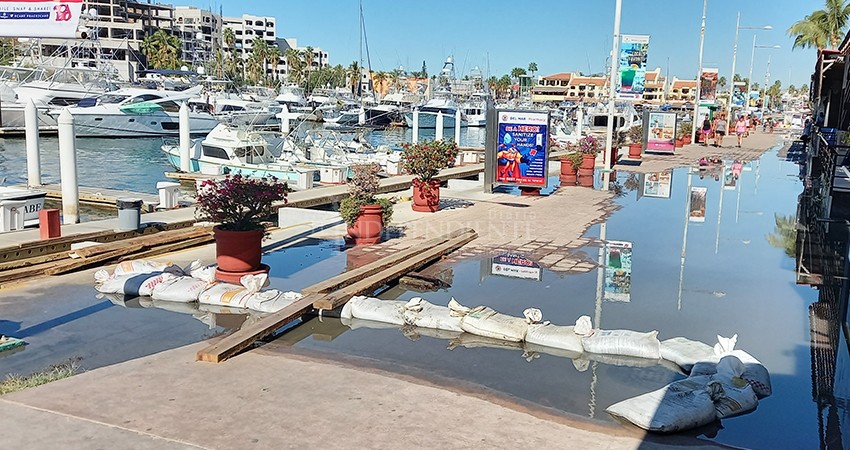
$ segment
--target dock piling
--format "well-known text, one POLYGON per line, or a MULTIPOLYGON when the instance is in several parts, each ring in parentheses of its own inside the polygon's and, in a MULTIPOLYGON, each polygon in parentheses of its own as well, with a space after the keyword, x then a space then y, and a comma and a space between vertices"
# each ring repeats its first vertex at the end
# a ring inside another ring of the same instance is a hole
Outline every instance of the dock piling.
POLYGON ((62 198, 63 224, 79 223, 79 195, 78 174, 76 156, 76 145, 73 115, 65 108, 58 118, 60 169, 60 178, 62 198))
POLYGON ((290 127, 289 110, 288 106, 285 103, 282 107, 281 120, 281 130, 282 134, 287 135, 289 134, 291 129, 290 127))
POLYGON ((40 147, 39 137, 37 108, 31 98, 25 106, 25 127, 28 183, 26 184, 30 187, 41 186, 41 180, 40 147))
POLYGON ((435 140, 443 141, 444 125, 444 116, 442 111, 438 111, 436 118, 436 131, 435 140))
POLYGON ((182 172, 191 172, 190 148, 191 146, 189 109, 186 101, 180 105, 179 114, 179 141, 180 163, 180 168, 182 172))
POLYGON ((455 117, 454 140, 456 145, 460 146, 460 139, 462 119, 462 112, 459 107, 456 111, 455 117))
POLYGON ((412 142, 415 144, 417 144, 419 140, 419 109, 415 108, 413 111, 413 119, 412 142))

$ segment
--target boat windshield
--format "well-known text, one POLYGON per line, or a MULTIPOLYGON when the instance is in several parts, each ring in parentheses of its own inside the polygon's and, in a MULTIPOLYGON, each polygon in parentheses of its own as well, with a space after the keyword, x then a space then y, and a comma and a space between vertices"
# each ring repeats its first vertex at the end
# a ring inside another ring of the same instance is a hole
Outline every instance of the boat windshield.
POLYGON ((102 104, 114 104, 119 103, 130 97, 127 95, 105 94, 99 97, 99 102, 102 104))

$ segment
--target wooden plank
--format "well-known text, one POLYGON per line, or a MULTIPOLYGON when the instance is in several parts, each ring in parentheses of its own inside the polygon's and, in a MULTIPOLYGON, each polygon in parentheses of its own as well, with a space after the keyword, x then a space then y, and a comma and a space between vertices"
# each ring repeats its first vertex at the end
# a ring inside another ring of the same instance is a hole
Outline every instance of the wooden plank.
POLYGON ((203 235, 210 235, 210 229, 198 227, 192 227, 195 229, 187 230, 183 229, 157 233, 151 236, 141 236, 121 241, 113 242, 79 249, 74 252, 78 257, 88 257, 97 254, 111 251, 126 245, 130 245, 139 244, 145 247, 151 247, 156 245, 167 244, 178 240, 191 238, 203 235))
POLYGON ((209 234, 166 245, 161 245, 139 253, 128 255, 120 259, 119 261, 123 261, 133 259, 143 259, 192 247, 210 242, 214 240, 214 236, 212 234, 209 234))
POLYGON ((326 295, 312 305, 317 309, 334 309, 344 304, 353 296, 369 293, 395 279, 399 278, 407 272, 414 271, 451 252, 477 238, 477 233, 473 232, 450 240, 438 246, 430 248, 420 248, 420 253, 383 271, 354 283, 349 286, 326 295))
POLYGON ((356 294, 368 291, 398 277, 407 270, 414 270, 443 255, 469 242, 477 237, 477 232, 472 231, 449 240, 438 246, 427 248, 421 244, 416 246, 421 252, 418 256, 407 259, 403 264, 396 264, 377 273, 331 294, 324 294, 318 293, 310 294, 277 312, 269 315, 250 325, 235 332, 212 345, 199 351, 196 356, 197 360, 218 363, 234 355, 253 344, 257 340, 269 335, 281 327, 293 321, 312 309, 317 305, 329 304, 331 306, 335 303, 342 304, 356 294))
POLYGON ((308 295, 275 313, 262 318, 256 322, 229 335, 212 345, 199 351, 196 355, 197 361, 214 362, 221 362, 253 344, 257 340, 269 335, 278 329, 299 318, 311 309, 313 302, 319 298, 321 294, 308 295))
POLYGON ((53 264, 53 266, 44 270, 44 275, 58 275, 89 266, 90 265, 107 261, 128 254, 138 252, 145 247, 141 244, 126 244, 120 248, 105 253, 101 253, 90 257, 84 258, 72 259, 68 261, 63 261, 53 264))
POLYGON ((352 270, 343 273, 313 285, 301 291, 305 294, 320 293, 324 293, 342 288, 359 280, 372 275, 389 267, 399 263, 421 252, 423 248, 433 247, 442 244, 451 239, 456 238, 468 233, 474 233, 474 230, 467 228, 452 232, 441 237, 432 239, 422 243, 413 245, 409 248, 352 270))
POLYGON ((69 258, 67 254, 63 252, 58 252, 24 259, 16 260, 8 262, 0 263, 0 271, 4 271, 14 269, 31 266, 38 264, 69 258))

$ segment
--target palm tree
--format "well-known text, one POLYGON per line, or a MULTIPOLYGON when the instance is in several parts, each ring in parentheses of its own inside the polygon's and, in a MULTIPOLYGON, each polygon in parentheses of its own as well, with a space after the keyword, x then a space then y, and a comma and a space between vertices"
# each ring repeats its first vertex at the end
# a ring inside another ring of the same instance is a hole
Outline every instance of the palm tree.
POLYGON ((770 245, 783 250, 788 257, 796 258, 796 245, 797 231, 795 226, 796 222, 796 216, 792 215, 787 216, 775 214, 775 231, 765 237, 770 245))
POLYGON ((372 75, 372 79, 375 85, 375 90, 383 94, 386 90, 384 88, 384 82, 388 79, 387 73, 380 71, 372 75))
POLYGON ((727 78, 726 80, 725 76, 721 76, 718 80, 718 86, 720 86, 722 88, 726 86, 727 84, 727 78))
POLYGON ((269 61, 272 68, 273 73, 272 77, 276 82, 278 79, 278 75, 277 70, 279 65, 281 54, 279 48, 276 46, 269 46, 266 57, 269 61))
POLYGON ((223 31, 222 38, 227 50, 227 56, 223 60, 224 67, 223 70, 230 79, 237 79, 237 65, 235 51, 235 35, 233 30, 229 28, 225 28, 223 31))
POLYGON ((264 39, 258 37, 253 40, 252 45, 252 51, 248 61, 248 65, 247 70, 249 75, 249 79, 254 83, 265 83, 266 79, 266 64, 268 60, 270 47, 264 39))
POLYGON ((845 34, 845 30, 850 16, 850 5, 844 0, 825 0, 825 9, 814 11, 803 19, 793 24, 786 32, 795 39, 792 49, 813 47, 819 49, 829 48, 836 49, 845 34))
POLYGON ((288 81, 299 86, 303 80, 303 65, 300 54, 301 53, 294 49, 290 48, 284 52, 284 57, 288 70, 288 81))
POLYGON ((153 34, 145 37, 140 47, 148 62, 149 68, 158 69, 168 69, 172 70, 179 69, 182 64, 180 57, 180 40, 177 36, 170 35, 159 29, 153 34))
POLYGON ((533 78, 534 74, 538 69, 536 62, 530 62, 528 66, 528 71, 529 73, 530 71, 533 78))
POLYGON ((304 64, 306 72, 307 84, 307 91, 310 92, 310 88, 309 84, 310 78, 310 74, 313 70, 314 57, 314 48, 308 45, 302 52, 304 64))
POLYGON ((523 75, 526 75, 526 70, 522 68, 518 67, 516 67, 511 70, 510 75, 511 78, 516 79, 523 75))
POLYGON ((792 83, 787 89, 788 94, 793 97, 797 95, 797 89, 792 83))
POLYGON ((357 88, 360 82, 361 76, 361 69, 359 65, 355 60, 349 66, 347 75, 349 76, 349 84, 353 93, 357 93, 357 88))

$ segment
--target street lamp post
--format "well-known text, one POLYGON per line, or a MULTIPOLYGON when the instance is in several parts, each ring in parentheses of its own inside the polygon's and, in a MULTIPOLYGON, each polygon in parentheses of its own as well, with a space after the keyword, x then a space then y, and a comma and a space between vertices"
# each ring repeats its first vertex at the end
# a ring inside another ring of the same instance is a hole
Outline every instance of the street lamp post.
MULTIPOLYGON (((750 68, 749 71, 746 88, 746 95, 749 96, 749 92, 751 87, 751 83, 754 60, 755 50, 756 48, 767 49, 777 49, 782 48, 778 45, 756 45, 756 36, 754 36, 750 68)), ((746 100, 749 102, 749 99, 746 100)))
POLYGON ((696 134, 698 126, 697 122, 698 118, 699 105, 701 93, 701 81, 703 57, 703 52, 705 31, 706 15, 707 0, 704 0, 701 27, 698 65, 697 81, 694 104, 694 108, 691 131, 691 142, 696 142, 696 134))
POLYGON ((614 117, 616 94, 617 80, 617 76, 619 68, 618 61, 618 51, 620 36, 620 26, 621 18, 622 0, 616 0, 615 13, 614 29, 609 79, 609 94, 608 113, 605 152, 603 156, 604 171, 602 179, 603 181, 603 190, 607 190, 609 182, 609 172, 613 163, 611 157, 613 141, 614 125, 614 117))
POLYGON ((727 107, 727 120, 731 120, 732 98, 733 100, 735 82, 734 82, 737 51, 738 44, 739 30, 745 29, 748 30, 772 30, 772 26, 768 25, 766 26, 756 27, 740 26, 740 12, 738 12, 737 17, 735 39, 734 43, 731 76, 729 82, 730 82, 729 101, 727 107))

